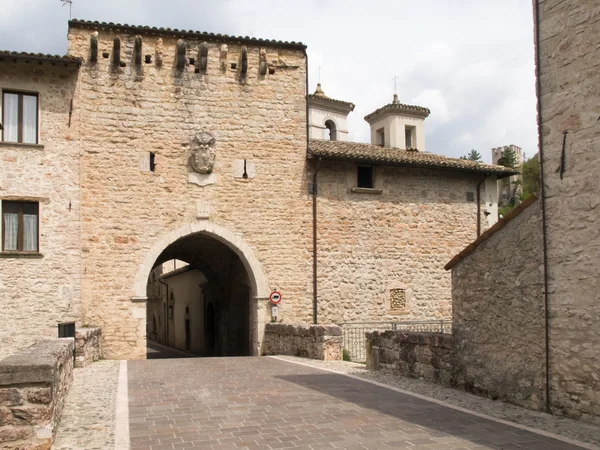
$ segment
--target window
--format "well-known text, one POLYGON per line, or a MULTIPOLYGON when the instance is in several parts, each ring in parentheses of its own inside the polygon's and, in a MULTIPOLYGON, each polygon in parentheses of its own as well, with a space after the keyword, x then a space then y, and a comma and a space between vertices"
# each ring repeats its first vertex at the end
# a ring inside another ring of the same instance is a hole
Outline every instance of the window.
POLYGON ((326 133, 325 138, 330 140, 332 141, 336 141, 337 139, 337 132, 335 123, 331 120, 327 120, 325 123, 325 126, 328 131, 324 132, 326 133))
POLYGON ((39 249, 38 245, 39 205, 37 202, 22 202, 2 201, 2 227, 3 231, 2 236, 2 251, 8 252, 12 251, 37 253, 39 249))
POLYGON ((383 146, 385 146, 385 137, 384 128, 382 128, 376 131, 376 145, 383 146))
POLYGON ((413 148, 413 144, 412 129, 408 127, 406 127, 405 130, 405 148, 407 149, 411 149, 413 148))
POLYGON ((373 189, 373 167, 369 166, 358 166, 357 175, 357 188, 366 188, 373 189))
POLYGON ((2 135, 2 140, 8 142, 37 144, 38 140, 38 98, 37 94, 27 94, 15 92, 8 92, 3 92, 2 105, 3 116, 2 121, 3 128, 2 135))

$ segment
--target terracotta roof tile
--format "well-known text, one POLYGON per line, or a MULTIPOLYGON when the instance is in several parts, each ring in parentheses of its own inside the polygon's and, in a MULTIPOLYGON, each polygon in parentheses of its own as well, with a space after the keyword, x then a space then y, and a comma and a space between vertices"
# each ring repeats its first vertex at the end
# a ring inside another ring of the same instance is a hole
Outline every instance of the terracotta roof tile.
POLYGON ((335 141, 315 139, 311 139, 309 145, 309 156, 318 157, 325 159, 360 161, 372 163, 379 163, 419 167, 494 174, 501 176, 509 176, 519 173, 511 169, 501 166, 492 165, 466 160, 447 157, 430 153, 421 152, 416 150, 405 150, 383 147, 369 144, 345 141, 335 141))
POLYGON ((214 33, 191 30, 183 30, 159 27, 154 27, 124 24, 109 22, 87 21, 85 20, 73 19, 69 21, 69 27, 87 28, 95 30, 100 29, 106 29, 123 31, 133 33, 143 33, 161 35, 169 35, 178 37, 199 38, 214 41, 221 41, 234 42, 242 44, 266 46, 284 48, 290 48, 302 50, 306 49, 306 45, 301 42, 264 39, 260 39, 252 37, 232 36, 225 34, 214 33))
POLYGON ((4 50, 0 50, 0 60, 6 59, 31 60, 41 61, 56 62, 68 64, 73 64, 79 66, 82 62, 82 58, 67 55, 65 56, 37 53, 20 52, 4 50))
POLYGON ((430 110, 427 108, 419 106, 400 103, 396 94, 394 94, 394 98, 393 102, 384 106, 365 116, 364 119, 368 121, 375 116, 381 113, 388 112, 388 111, 402 113, 417 114, 425 118, 430 115, 430 110))
POLYGON ((538 198, 534 193, 526 199, 490 228, 483 233, 473 242, 455 256, 445 265, 445 270, 449 270, 469 255, 475 251, 477 247, 487 240, 493 235, 502 229, 505 225, 523 212, 527 208, 538 200, 538 198))

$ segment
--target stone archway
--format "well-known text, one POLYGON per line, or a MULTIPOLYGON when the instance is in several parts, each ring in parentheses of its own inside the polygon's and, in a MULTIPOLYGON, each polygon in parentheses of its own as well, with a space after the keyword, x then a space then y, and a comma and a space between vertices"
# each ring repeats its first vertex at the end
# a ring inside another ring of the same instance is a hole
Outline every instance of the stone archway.
POLYGON ((204 235, 220 242, 232 250, 240 259, 248 275, 250 286, 250 298, 251 354, 259 356, 263 338, 266 309, 270 290, 261 265, 252 248, 242 240, 240 236, 223 227, 208 221, 203 221, 183 226, 162 236, 146 255, 143 261, 138 268, 134 283, 132 301, 141 303, 147 300, 146 295, 147 281, 150 274, 161 254, 170 246, 180 239, 195 235, 204 235))

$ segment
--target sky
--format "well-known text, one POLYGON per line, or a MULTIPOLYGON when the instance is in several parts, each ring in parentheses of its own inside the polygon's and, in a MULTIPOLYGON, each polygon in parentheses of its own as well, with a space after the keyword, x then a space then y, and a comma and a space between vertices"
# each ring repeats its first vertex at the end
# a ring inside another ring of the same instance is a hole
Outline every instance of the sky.
MULTIPOLYGON (((396 76, 399 102, 430 108, 431 114, 425 121, 426 151, 456 157, 464 155, 475 148, 486 162, 491 162, 491 148, 511 144, 520 146, 529 158, 537 152, 537 137, 532 8, 530 0, 161 0, 72 0, 72 18, 194 30, 271 39, 301 41, 308 46, 309 88, 312 93, 319 79, 328 97, 353 102, 356 106, 348 121, 350 140, 368 143, 370 137, 365 115, 392 101, 396 76)), ((0 27, 0 49, 5 50, 66 54, 69 7, 62 5, 62 0, 1 0, 0 27)))

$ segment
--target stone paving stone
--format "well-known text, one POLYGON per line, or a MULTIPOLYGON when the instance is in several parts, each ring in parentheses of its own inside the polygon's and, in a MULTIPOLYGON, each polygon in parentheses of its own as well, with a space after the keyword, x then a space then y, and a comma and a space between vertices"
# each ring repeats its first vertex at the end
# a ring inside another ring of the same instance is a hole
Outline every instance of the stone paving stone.
MULTIPOLYGON (((425 396, 496 418, 516 423, 536 429, 556 434, 600 447, 600 427, 593 425, 559 416, 555 416, 536 411, 529 410, 518 406, 477 396, 460 390, 448 388, 426 381, 399 376, 391 371, 385 370, 374 372, 367 371, 365 365, 341 361, 324 361, 288 356, 278 356, 283 359, 348 374, 425 396)), ((521 430, 515 429, 512 433, 519 433, 521 430)))
POLYGON ((452 450, 463 448, 558 448, 566 450, 581 448, 459 411, 431 402, 348 377, 271 358, 200 358, 128 362, 128 383, 131 450, 174 448, 234 449, 239 448, 289 449, 370 449, 393 448, 428 449, 442 448, 452 450))
POLYGON ((115 449, 114 433, 116 406, 116 397, 120 361, 98 361, 84 368, 75 369, 73 383, 68 393, 52 450, 98 450, 115 449))

